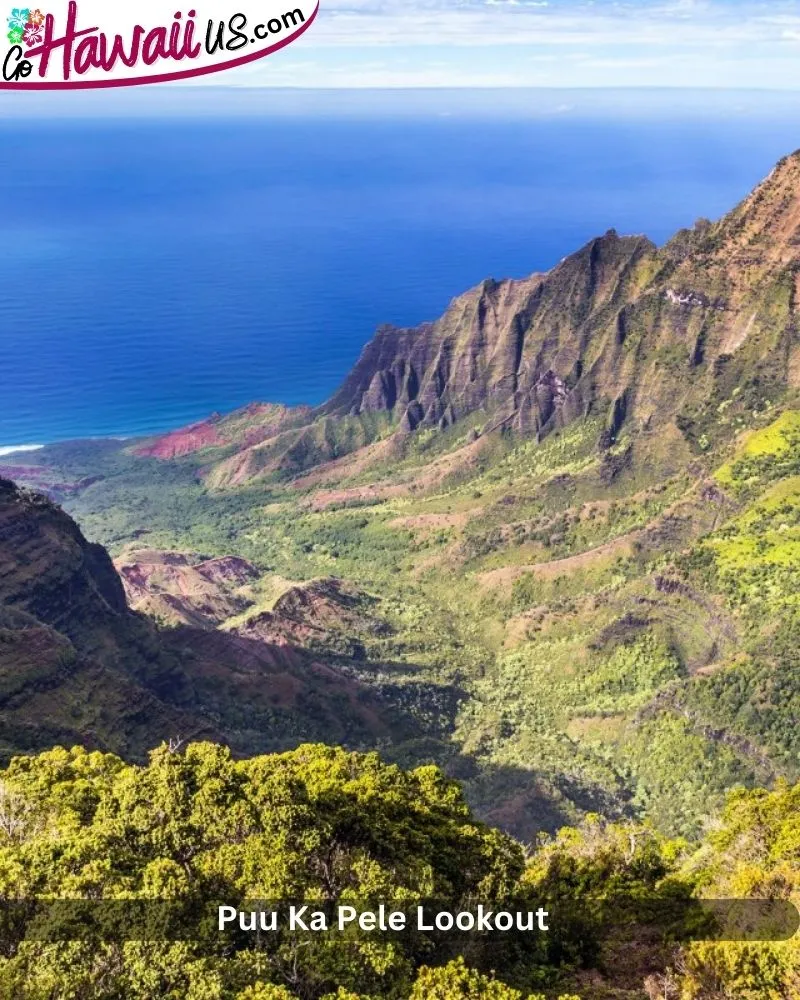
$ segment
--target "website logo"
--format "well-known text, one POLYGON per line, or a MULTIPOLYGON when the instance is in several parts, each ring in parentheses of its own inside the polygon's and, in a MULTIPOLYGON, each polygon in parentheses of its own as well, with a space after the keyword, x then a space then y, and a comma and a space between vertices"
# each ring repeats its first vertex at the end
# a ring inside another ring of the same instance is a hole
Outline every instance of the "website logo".
POLYGON ((144 0, 136 5, 106 3, 101 0, 48 0, 47 8, 13 7, 7 16, 5 30, 0 36, 0 89, 81 89, 128 86, 162 82, 172 82, 219 72, 259 60, 289 45, 309 29, 318 14, 319 0, 252 0, 252 9, 243 10, 249 0, 190 0, 187 9, 176 9, 175 0, 144 0))

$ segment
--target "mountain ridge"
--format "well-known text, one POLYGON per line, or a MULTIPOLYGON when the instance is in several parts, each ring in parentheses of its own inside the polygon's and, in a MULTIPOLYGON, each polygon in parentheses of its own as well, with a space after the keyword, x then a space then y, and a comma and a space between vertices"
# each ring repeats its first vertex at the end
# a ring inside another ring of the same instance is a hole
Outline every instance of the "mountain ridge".
POLYGON ((800 157, 796 154, 719 223, 701 221, 662 246, 609 231, 547 273, 516 281, 487 281, 454 300, 442 319, 411 330, 381 329, 332 400, 319 409, 298 411, 258 404, 152 441, 101 446, 90 442, 47 448, 30 456, 31 482, 55 482, 85 533, 114 553, 137 605, 179 626, 159 633, 179 661, 193 711, 200 705, 237 750, 291 747, 299 734, 376 747, 402 765, 434 761, 464 782, 478 813, 525 840, 596 811, 608 817, 646 816, 667 833, 694 836, 701 817, 734 785, 766 784, 798 774, 796 653, 800 626, 794 603, 800 554, 800 419, 797 279, 800 256, 800 157), (232 558, 256 574, 240 586, 226 582, 232 558))
POLYGON ((795 316, 800 276, 800 152, 785 158, 753 192, 716 224, 702 220, 659 248, 644 236, 620 236, 613 230, 593 240, 546 272, 521 279, 487 280, 453 300, 441 318, 414 328, 380 327, 338 389, 321 407, 290 410, 255 404, 137 447, 136 454, 163 459, 205 453, 209 460, 201 473, 211 487, 224 488, 275 476, 288 477, 355 452, 379 440, 473 421, 477 434, 503 429, 540 439, 592 414, 603 420, 599 446, 609 448, 626 425, 642 430, 674 421, 690 443, 696 444, 714 422, 706 404, 724 399, 729 386, 750 372, 773 395, 800 387, 800 350, 795 342, 795 316))

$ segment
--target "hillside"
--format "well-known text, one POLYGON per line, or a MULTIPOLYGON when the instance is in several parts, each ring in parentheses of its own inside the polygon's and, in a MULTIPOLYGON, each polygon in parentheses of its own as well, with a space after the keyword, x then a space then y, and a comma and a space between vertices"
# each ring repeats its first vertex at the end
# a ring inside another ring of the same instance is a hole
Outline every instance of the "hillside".
POLYGON ((537 439, 590 415, 601 421, 601 443, 611 445, 625 426, 633 433, 676 423, 693 442, 716 429, 712 406, 726 401, 735 387, 741 390, 734 409, 742 410, 797 386, 799 357, 793 340, 800 230, 800 153, 782 160, 771 176, 729 215, 715 225, 703 220, 659 249, 644 237, 620 237, 613 229, 563 261, 550 272, 519 281, 488 281, 453 301, 443 318, 415 329, 381 328, 332 399, 317 410, 252 405, 229 417, 218 417, 137 448, 137 455, 173 458, 201 452, 210 460, 202 472, 212 487, 239 486, 254 479, 295 473, 360 450, 396 430, 399 435, 471 422, 479 434, 505 428, 537 439))
MULTIPOLYGON (((293 639, 300 619, 317 628, 318 606, 326 589, 319 583, 304 603, 303 615, 276 612, 274 642, 214 631, 205 604, 194 607, 192 623, 179 615, 167 629, 129 610, 122 581, 104 548, 87 542, 74 522, 49 500, 0 479, 0 753, 2 757, 59 744, 80 744, 141 759, 157 742, 201 737, 223 739, 241 752, 281 747, 324 735, 358 745, 415 732, 414 724, 389 711, 376 693, 363 689, 344 669, 346 655, 328 654, 323 642, 316 657, 293 639)), ((244 569, 237 560, 213 560, 192 571, 210 588, 209 577, 234 579, 244 569)), ((335 582, 327 587, 333 596, 324 606, 328 618, 340 594, 335 582)))
POLYGON ((194 687, 188 703, 245 753, 294 746, 302 736, 380 749, 402 765, 435 762, 463 781, 477 814, 526 841, 593 811, 610 818, 649 818, 666 833, 697 836, 703 819, 735 785, 764 786, 799 777, 796 536, 800 522, 800 366, 797 289, 800 260, 800 154, 794 154, 726 218, 679 233, 664 246, 610 232, 544 274, 519 281, 488 281, 454 301, 443 318, 413 330, 381 329, 330 402, 312 411, 256 404, 155 440, 127 444, 80 442, 46 449, 13 466, 16 479, 52 490, 89 536, 113 552, 135 604, 170 625, 158 638, 209 665, 177 670, 194 687), (275 692, 268 667, 241 683, 238 664, 246 652, 260 662, 291 651, 297 694, 275 724, 263 706, 275 692), (248 565, 248 578, 230 583, 207 567, 248 565), (306 699, 309 661, 330 672, 306 699))

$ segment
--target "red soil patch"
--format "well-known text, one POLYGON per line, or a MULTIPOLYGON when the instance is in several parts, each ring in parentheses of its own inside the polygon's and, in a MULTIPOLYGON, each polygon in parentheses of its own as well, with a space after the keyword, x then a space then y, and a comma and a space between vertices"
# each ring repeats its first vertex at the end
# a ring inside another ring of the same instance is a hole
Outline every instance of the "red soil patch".
POLYGON ((164 460, 170 460, 186 456, 208 448, 220 446, 225 443, 220 435, 217 427, 218 419, 210 418, 169 434, 151 443, 135 449, 133 453, 138 457, 149 457, 164 460))

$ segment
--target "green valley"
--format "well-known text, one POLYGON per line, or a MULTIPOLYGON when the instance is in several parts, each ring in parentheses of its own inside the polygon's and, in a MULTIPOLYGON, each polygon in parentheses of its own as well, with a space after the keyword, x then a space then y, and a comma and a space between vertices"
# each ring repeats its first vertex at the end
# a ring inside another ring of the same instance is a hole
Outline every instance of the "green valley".
MULTIPOLYGON (((3 870, 37 871, 36 892, 89 885, 109 895, 218 877, 243 900, 253 888, 262 825, 295 815, 279 796, 301 794, 309 843, 320 844, 315 785, 329 759, 347 803, 363 794, 344 773, 347 759, 399 809, 430 809, 445 853, 426 868, 405 850, 395 868, 415 876, 399 886, 356 836, 349 861, 380 890, 431 894, 463 838, 488 845, 461 895, 545 885, 557 898, 573 876, 585 888, 628 866, 651 892, 797 895, 797 784, 800 771, 800 154, 793 155, 720 223, 700 222, 662 247, 611 231, 542 276, 484 284, 453 301, 445 317, 412 330, 381 328, 334 397, 317 409, 256 404, 150 441, 56 444, 1 467, 0 502, 0 707, 3 758, 82 742, 96 753, 58 751, 13 760, 2 785, 31 819, 0 843, 3 870), (105 844, 125 808, 144 810, 138 784, 159 781, 177 767, 186 824, 169 834, 138 826, 126 865, 112 871, 124 838, 105 844), (179 866, 180 840, 207 823, 195 814, 206 781, 222 798, 207 806, 221 830, 245 801, 241 858, 225 858, 223 842, 193 844, 208 863, 179 866), (53 814, 79 860, 71 869, 50 858, 42 831, 53 814), (261 779, 283 805, 257 803, 261 779), (279 769, 302 771, 293 786, 279 769)), ((183 981, 162 995, 246 999, 338 996, 514 998, 577 992, 584 998, 791 998, 798 985, 797 949, 691 946, 679 956, 638 956, 635 983, 589 982, 584 974, 600 954, 573 954, 565 941, 560 959, 544 955, 524 967, 483 955, 430 970, 421 955, 369 952, 342 973, 335 953, 318 979, 305 970, 294 983, 245 953, 225 962, 180 952, 202 986, 183 981)), ((104 955, 119 983, 108 996, 151 996, 129 983, 144 973, 133 948, 129 956, 104 955)), ((8 983, 40 960, 35 948, 0 965, 8 983)), ((47 952, 35 998, 66 995, 46 991, 61 957, 47 952)), ((293 863, 286 868, 312 883, 318 872, 293 863)), ((378 828, 402 823, 374 815, 378 828)))

